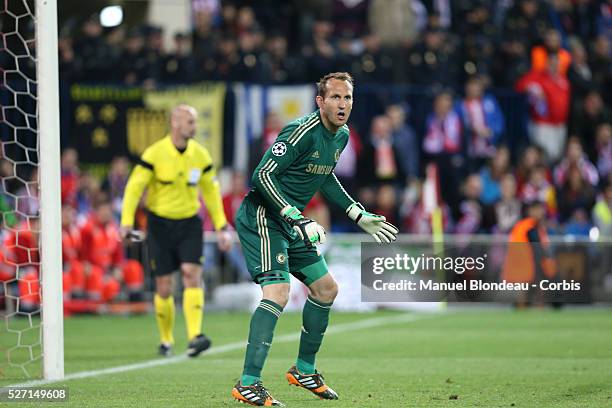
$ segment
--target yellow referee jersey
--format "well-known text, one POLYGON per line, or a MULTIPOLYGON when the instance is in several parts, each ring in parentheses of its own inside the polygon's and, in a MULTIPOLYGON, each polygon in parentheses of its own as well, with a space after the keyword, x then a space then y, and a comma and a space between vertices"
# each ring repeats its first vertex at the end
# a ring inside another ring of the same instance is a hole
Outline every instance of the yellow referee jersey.
POLYGON ((222 229, 227 223, 223 207, 219 185, 209 152, 202 146, 194 140, 188 140, 186 149, 182 152, 177 149, 168 135, 145 150, 139 162, 132 171, 125 189, 121 221, 122 226, 133 226, 136 209, 145 187, 147 189, 146 206, 148 210, 160 217, 178 220, 192 217, 198 213, 200 206, 198 187, 199 187, 216 230, 222 229))

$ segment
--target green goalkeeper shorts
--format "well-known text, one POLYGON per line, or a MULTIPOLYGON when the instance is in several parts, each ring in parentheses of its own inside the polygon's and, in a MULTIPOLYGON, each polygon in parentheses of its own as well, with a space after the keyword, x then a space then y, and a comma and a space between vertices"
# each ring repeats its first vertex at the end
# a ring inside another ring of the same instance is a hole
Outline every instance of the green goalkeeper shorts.
POLYGON ((314 246, 310 248, 299 237, 286 222, 279 217, 268 215, 268 209, 251 201, 246 197, 236 215, 235 224, 245 258, 248 269, 254 281, 263 286, 276 283, 289 283, 289 272, 305 284, 309 285, 327 273, 327 266, 319 250, 314 246))

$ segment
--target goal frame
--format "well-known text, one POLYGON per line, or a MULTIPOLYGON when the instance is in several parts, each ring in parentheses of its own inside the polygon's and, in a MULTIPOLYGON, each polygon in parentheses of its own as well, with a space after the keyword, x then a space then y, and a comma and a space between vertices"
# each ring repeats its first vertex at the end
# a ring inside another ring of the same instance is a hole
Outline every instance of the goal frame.
POLYGON ((59 111, 59 90, 57 0, 35 0, 35 11, 36 55, 39 165, 40 207, 41 224, 40 231, 40 256, 42 347, 43 378, 47 380, 59 380, 64 378, 63 313, 61 231, 60 134, 59 111))

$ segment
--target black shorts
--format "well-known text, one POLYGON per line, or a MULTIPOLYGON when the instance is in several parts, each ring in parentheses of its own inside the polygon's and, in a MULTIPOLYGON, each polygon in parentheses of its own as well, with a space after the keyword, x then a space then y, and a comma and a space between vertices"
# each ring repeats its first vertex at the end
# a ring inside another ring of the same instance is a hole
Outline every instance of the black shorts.
POLYGON ((202 221, 198 215, 186 219, 174 220, 161 217, 149 212, 148 215, 147 238, 147 242, 149 257, 150 268, 154 276, 166 275, 180 269, 180 263, 189 263, 202 264, 203 256, 203 238, 202 221))

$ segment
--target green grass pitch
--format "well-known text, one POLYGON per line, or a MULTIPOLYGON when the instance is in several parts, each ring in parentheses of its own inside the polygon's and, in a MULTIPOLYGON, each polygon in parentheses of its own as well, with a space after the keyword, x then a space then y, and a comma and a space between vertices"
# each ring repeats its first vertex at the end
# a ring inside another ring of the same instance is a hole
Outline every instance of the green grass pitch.
MULTIPOLYGON (((429 315, 405 315, 393 312, 366 314, 333 313, 331 319, 332 330, 325 340, 317 362, 327 381, 340 395, 339 401, 321 401, 304 390, 288 386, 283 373, 294 361, 297 350, 297 337, 286 336, 300 330, 300 314, 284 314, 277 325, 276 337, 284 340, 273 344, 263 375, 264 382, 274 396, 291 407, 612 407, 612 311, 602 309, 567 309, 560 312, 544 310, 519 311, 503 310, 466 311, 429 315)), ((166 365, 63 382, 53 386, 68 386, 70 399, 67 404, 52 403, 43 406, 94 407, 245 407, 231 399, 230 390, 242 370, 243 348, 235 346, 229 350, 166 365)), ((155 358, 157 335, 153 316, 132 317, 72 317, 65 320, 65 354, 67 374, 147 361, 155 358)), ((217 347, 245 340, 249 321, 248 314, 219 314, 207 313, 203 325, 217 347)), ((186 344, 184 326, 179 313, 176 326, 177 352, 183 352, 186 344)), ((22 382, 4 377, 0 384, 22 382)))

